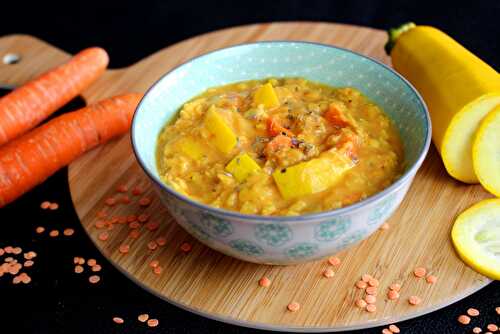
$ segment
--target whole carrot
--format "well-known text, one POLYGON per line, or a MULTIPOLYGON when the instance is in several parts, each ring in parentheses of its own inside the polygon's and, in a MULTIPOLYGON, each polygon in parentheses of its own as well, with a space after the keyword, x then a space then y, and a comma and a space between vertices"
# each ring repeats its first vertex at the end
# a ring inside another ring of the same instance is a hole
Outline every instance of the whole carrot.
POLYGON ((107 67, 109 60, 106 51, 100 48, 94 47, 83 50, 75 55, 70 61, 46 72, 0 99, 0 145, 5 143, 34 127, 54 112, 79 94, 101 75, 107 67))
POLYGON ((128 131, 134 111, 142 96, 141 94, 127 94, 107 99, 73 112, 64 114, 50 121, 0 148, 0 207, 4 206, 43 181, 58 170, 92 148, 128 131))

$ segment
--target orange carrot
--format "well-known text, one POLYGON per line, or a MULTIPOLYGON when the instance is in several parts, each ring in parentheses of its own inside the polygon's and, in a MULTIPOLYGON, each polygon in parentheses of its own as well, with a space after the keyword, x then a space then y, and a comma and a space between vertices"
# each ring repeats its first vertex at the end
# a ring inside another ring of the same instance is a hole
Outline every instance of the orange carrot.
POLYGON ((101 48, 94 47, 83 50, 66 63, 48 71, 10 93, 0 99, 0 146, 34 127, 54 112, 79 94, 101 75, 106 68, 109 60, 107 53, 101 48))
POLYGON ((279 124, 278 120, 277 119, 273 117, 269 117, 267 120, 267 125, 268 133, 272 136, 284 135, 289 137, 293 137, 294 136, 293 132, 279 124))
POLYGON ((280 134, 275 137, 268 143, 267 144, 264 150, 265 155, 268 156, 286 147, 291 147, 293 146, 291 138, 285 135, 280 134))
POLYGON ((325 119, 329 121, 333 126, 340 127, 345 127, 351 124, 349 122, 348 120, 339 109, 338 109, 332 104, 331 104, 328 109, 325 113, 324 115, 325 119))
POLYGON ((126 94, 101 101, 76 111, 64 114, 52 120, 15 140, 8 143, 0 148, 0 207, 4 206, 43 181, 59 169, 90 149, 128 131, 134 111, 142 96, 141 94, 126 94))

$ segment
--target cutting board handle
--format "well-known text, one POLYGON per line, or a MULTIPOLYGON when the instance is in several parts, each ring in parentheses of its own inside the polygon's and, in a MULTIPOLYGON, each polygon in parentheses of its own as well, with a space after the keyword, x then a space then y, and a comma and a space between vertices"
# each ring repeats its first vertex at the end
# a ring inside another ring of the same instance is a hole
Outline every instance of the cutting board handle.
POLYGON ((71 58, 69 54, 33 36, 20 34, 14 34, 0 37, 0 86, 6 87, 13 86, 18 86, 30 79, 71 58))

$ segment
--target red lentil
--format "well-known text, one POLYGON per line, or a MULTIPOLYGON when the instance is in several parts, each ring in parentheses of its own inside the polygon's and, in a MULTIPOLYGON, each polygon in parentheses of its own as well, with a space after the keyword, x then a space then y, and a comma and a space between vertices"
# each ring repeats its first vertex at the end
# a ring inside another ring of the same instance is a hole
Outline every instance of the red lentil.
POLYGON ((128 188, 126 184, 121 184, 117 187, 116 191, 117 189, 117 192, 124 193, 128 191, 128 188))
POLYGON ((154 268, 153 269, 154 274, 158 275, 161 274, 162 271, 162 267, 160 266, 158 266, 154 268))
POLYGON ((428 275, 426 278, 427 283, 432 284, 436 283, 437 281, 437 276, 433 275, 428 275))
POLYGON ((78 274, 83 272, 84 271, 84 267, 83 267, 80 265, 76 265, 74 269, 74 272, 78 274))
POLYGON ((137 186, 132 189, 132 193, 134 196, 138 196, 138 195, 142 194, 143 190, 138 186, 137 186))
POLYGON ((357 299, 355 303, 357 307, 364 309, 367 305, 367 302, 365 300, 361 299, 357 299))
POLYGON ((101 232, 98 237, 100 239, 98 240, 104 241, 108 240, 109 236, 109 233, 107 232, 101 232))
POLYGON ((300 304, 297 302, 292 302, 287 305, 287 309, 291 312, 295 312, 299 310, 300 308, 300 304))
POLYGON ((366 311, 370 313, 372 313, 376 312, 377 309, 375 305, 373 304, 368 304, 366 307, 366 311))
POLYGON ((387 296, 389 300, 395 300, 399 298, 400 296, 399 292, 398 292, 394 290, 389 290, 387 296))
POLYGON ((59 207, 58 203, 51 203, 49 207, 50 210, 57 210, 59 207))
POLYGON ((40 206, 41 208, 45 210, 49 208, 51 203, 48 201, 43 201, 40 206))
POLYGON ((57 230, 53 230, 49 232, 49 236, 51 237, 55 237, 59 236, 59 231, 57 230))
POLYGON ((134 222, 130 222, 128 225, 130 229, 136 229, 141 227, 139 226, 141 226, 139 222, 135 221, 134 222))
POLYGON ((105 204, 108 206, 114 206, 116 203, 116 199, 112 197, 109 197, 105 199, 105 204))
POLYGON ((389 329, 385 328, 383 328, 381 333, 384 334, 392 334, 392 333, 389 329))
POLYGON ((389 330, 393 333, 400 333, 400 331, 399 327, 393 324, 392 323, 389 327, 389 330))
POLYGON ((149 250, 156 250, 158 247, 157 243, 155 241, 152 241, 148 242, 147 246, 149 250))
POLYGON ((75 232, 74 229, 70 228, 66 228, 65 230, 64 228, 63 234, 66 236, 72 236, 74 233, 75 232))
POLYGON ((4 249, 5 253, 10 254, 13 252, 13 247, 11 246, 8 246, 4 247, 4 249))
POLYGON ((87 265, 91 267, 97 264, 97 261, 94 259, 92 258, 87 260, 87 265))
POLYGON ((340 264, 341 262, 341 261, 338 257, 334 257, 334 256, 328 259, 329 264, 334 265, 332 266, 336 266, 340 264))
POLYGON ((413 296, 415 295, 408 297, 408 301, 410 305, 417 305, 421 303, 421 298, 417 296, 413 296))
POLYGON ((78 264, 81 265, 85 264, 85 259, 82 257, 80 257, 78 261, 78 264))
POLYGON ((372 295, 376 296, 377 294, 377 288, 375 287, 370 286, 365 289, 367 290, 365 290, 368 295, 372 295))
POLYGON ((494 332, 498 331, 499 328, 498 327, 496 324, 488 324, 487 327, 488 330, 492 332, 494 332))
POLYGON ((152 201, 151 198, 147 197, 142 197, 139 201, 139 205, 145 207, 149 206, 150 205, 152 201))
POLYGON ((165 237, 159 237, 155 240, 158 245, 158 246, 162 247, 162 246, 166 245, 167 241, 165 237))
POLYGON ((495 310, 498 315, 500 315, 500 307, 496 307, 495 310))
POLYGON ((113 317, 113 322, 114 322, 118 324, 123 324, 124 322, 124 320, 122 318, 118 317, 113 317))
POLYGON ((157 260, 152 260, 149 264, 150 267, 155 268, 159 266, 159 261, 157 260))
POLYGON ((140 235, 140 232, 138 230, 134 229, 135 230, 131 230, 129 234, 129 237, 133 239, 137 239, 140 235))
POLYGON ((159 321, 156 319, 151 319, 147 320, 147 325, 150 327, 155 327, 159 325, 159 321))
POLYGON ((93 275, 89 277, 89 282, 93 284, 95 284, 99 282, 100 280, 100 276, 96 275, 93 275))
POLYGON ((418 278, 422 278, 425 277, 427 272, 425 268, 421 267, 418 267, 414 269, 414 276, 418 278))
POLYGON ((191 252, 192 248, 191 244, 190 244, 186 242, 185 241, 182 245, 181 243, 180 249, 185 253, 191 252))
POLYGON ((372 295, 367 295, 366 297, 365 295, 365 300, 367 304, 372 304, 376 303, 376 297, 372 295))
POLYGON ((459 323, 464 324, 462 325, 467 325, 469 324, 471 320, 469 316, 465 315, 460 315, 457 319, 459 323))
POLYGON ((269 287, 271 283, 270 279, 265 276, 263 276, 259 281, 259 285, 263 287, 269 287))
POLYGON ((25 267, 29 267, 33 266, 34 262, 35 261, 29 260, 28 260, 24 262, 23 266, 25 267))
POLYGON ((149 319, 149 315, 147 314, 141 314, 138 316, 138 320, 141 322, 145 322, 149 319))
POLYGON ((92 265, 91 269, 93 272, 97 272, 101 271, 102 268, 101 265, 97 264, 93 266, 92 265))
POLYGON ((478 334, 482 332, 482 329, 479 327, 474 327, 472 330, 473 333, 478 334))
POLYGON ((159 223, 155 222, 149 222, 147 223, 146 223, 145 227, 150 231, 154 231, 158 229, 159 227, 159 223))
POLYGON ((333 270, 329 268, 328 268, 324 270, 323 275, 324 277, 328 278, 332 278, 334 275, 335 274, 333 270))
POLYGON ((401 285, 397 283, 394 283, 390 285, 389 289, 394 291, 399 292, 401 288, 401 285))
POLYGON ((369 280, 373 278, 371 275, 367 274, 363 274, 361 280, 367 283, 368 283, 369 280))
POLYGON ((476 309, 474 308, 470 308, 467 310, 467 314, 470 316, 474 317, 479 316, 480 312, 476 309))
POLYGON ((22 248, 18 247, 14 247, 12 251, 13 254, 18 255, 22 253, 22 248))
POLYGON ((129 215, 127 218, 127 222, 129 223, 136 222, 137 220, 137 216, 135 215, 129 215))
POLYGON ((144 214, 140 214, 138 217, 138 221, 142 223, 144 223, 148 221, 150 217, 150 215, 145 213, 144 214))
POLYGON ((370 285, 372 287, 378 287, 379 285, 379 281, 377 279, 373 278, 368 281, 368 285, 370 285))
POLYGON ((361 289, 365 289, 367 287, 367 283, 361 280, 359 281, 357 281, 355 285, 357 288, 361 289))
POLYGON ((44 232, 45 230, 45 228, 41 226, 40 226, 35 229, 36 233, 40 234, 44 232))
POLYGON ((123 254, 125 254, 129 252, 130 248, 131 247, 127 244, 123 244, 119 246, 119 252, 123 254))
POLYGON ((99 220, 97 221, 96 221, 94 225, 97 229, 101 229, 105 227, 107 225, 106 222, 107 221, 99 220))
POLYGON ((120 199, 121 203, 126 204, 132 203, 131 202, 131 200, 129 196, 127 195, 123 195, 120 199))
POLYGON ((97 218, 106 218, 107 216, 107 212, 105 210, 101 210, 96 213, 97 218))

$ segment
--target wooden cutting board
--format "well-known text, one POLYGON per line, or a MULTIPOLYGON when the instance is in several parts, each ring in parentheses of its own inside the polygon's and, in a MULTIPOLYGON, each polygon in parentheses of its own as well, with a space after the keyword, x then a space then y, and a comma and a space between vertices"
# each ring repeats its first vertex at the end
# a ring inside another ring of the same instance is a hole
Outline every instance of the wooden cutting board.
MULTIPOLYGON (((468 268, 456 256, 449 238, 450 229, 457 214, 474 203, 489 196, 481 187, 461 184, 448 177, 436 152, 432 147, 405 200, 389 222, 391 229, 376 232, 368 239, 347 251, 337 254, 343 260, 332 279, 323 278, 322 271, 329 265, 324 261, 286 267, 258 265, 239 261, 213 251, 197 242, 179 227, 154 197, 152 189, 133 157, 128 135, 90 152, 72 164, 69 169, 69 182, 74 205, 84 227, 100 251, 122 272, 147 290, 175 305, 211 318, 245 326, 282 330, 313 331, 336 331, 369 327, 408 319, 438 309, 465 297, 488 284, 489 280, 468 268), (158 230, 149 231, 145 225, 140 228, 141 236, 130 240, 128 224, 115 224, 107 241, 101 241, 98 237, 103 230, 94 227, 97 212, 104 207, 111 216, 127 216, 145 211, 151 214, 150 222, 160 222, 158 230), (363 293, 353 286, 363 273, 370 273, 380 280, 377 313, 368 313, 352 306, 363 293), (103 202, 108 196, 117 196, 116 187, 123 182, 131 186, 139 184, 154 201, 147 209, 139 208, 136 197, 128 192, 133 204, 106 208, 103 202), (418 266, 424 266, 440 279, 432 286, 414 277, 411 271, 418 266), (388 302, 386 295, 388 285, 394 282, 402 283, 401 299, 388 302), (148 250, 147 243, 158 237, 165 237, 166 245, 154 251, 148 250), (154 274, 148 264, 154 259, 159 260, 162 270, 160 275, 154 274), (273 281, 269 288, 260 288, 257 282, 264 274, 273 281), (286 307, 292 300, 301 303, 300 312, 287 312, 286 307), (410 307, 406 299, 411 295, 421 296, 422 304, 410 307), (194 246, 189 254, 181 253, 179 247, 185 240, 194 246), (130 244, 130 252, 124 255, 117 250, 122 243, 130 244)), ((382 49, 387 36, 383 31, 355 26, 325 23, 272 23, 237 27, 197 36, 164 49, 127 68, 109 70, 82 95, 89 102, 127 91, 143 92, 164 73, 190 58, 228 45, 261 40, 301 40, 325 43, 352 49, 386 63, 391 62, 382 49)), ((68 59, 70 55, 31 36, 13 35, 0 38, 0 57, 13 52, 21 57, 19 63, 10 65, 0 64, 0 83, 18 85, 47 69, 68 59)))

